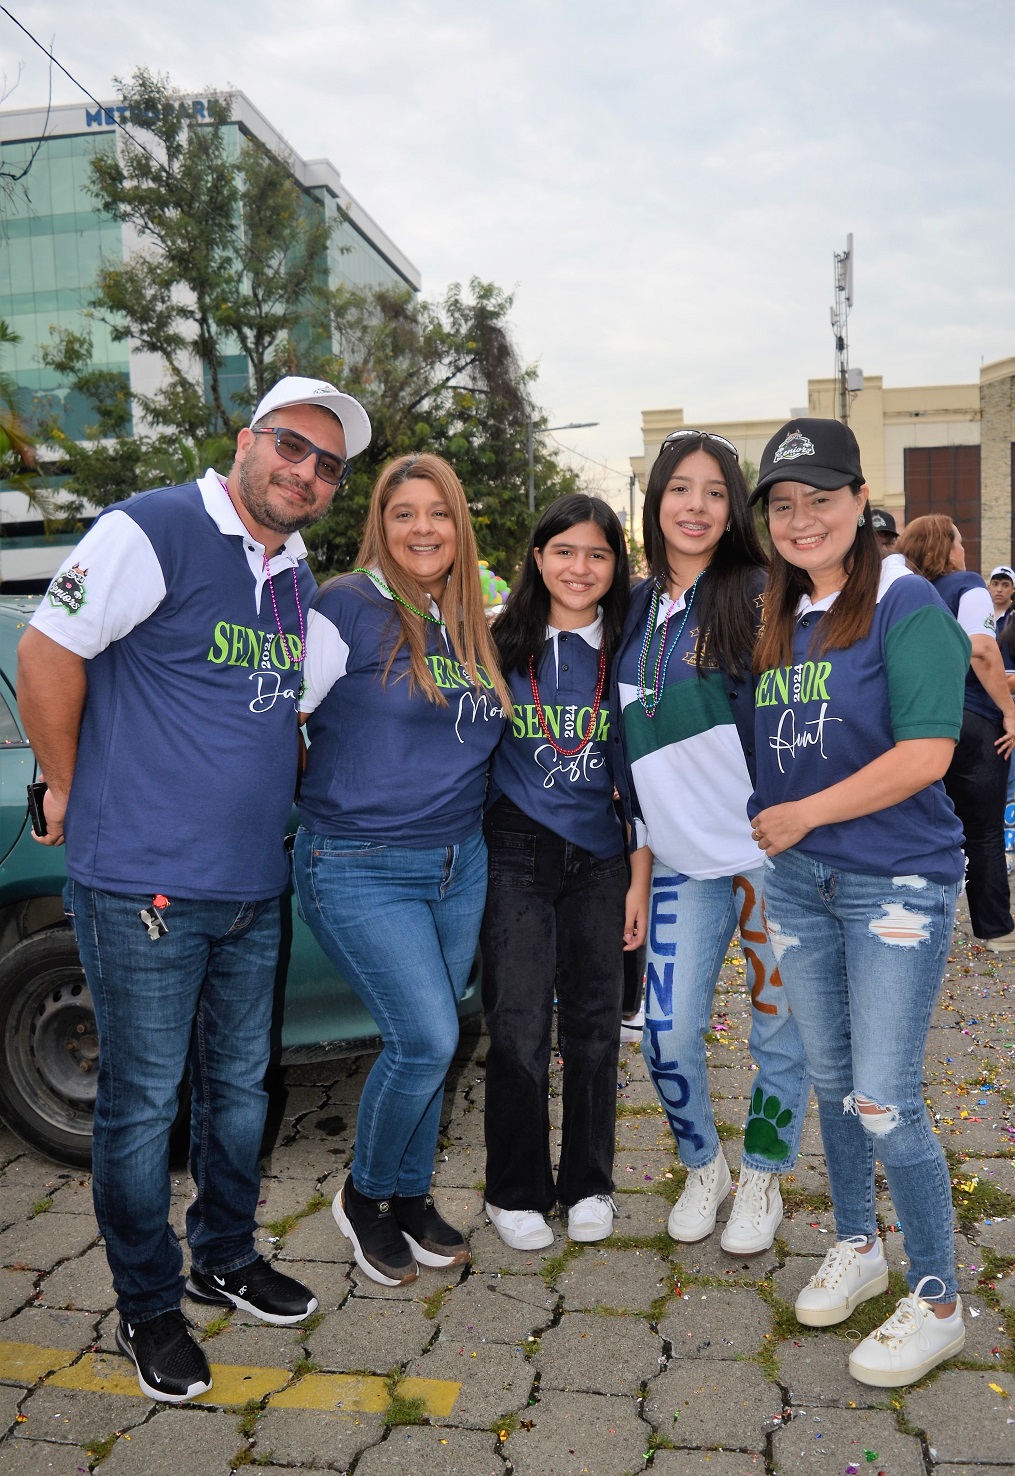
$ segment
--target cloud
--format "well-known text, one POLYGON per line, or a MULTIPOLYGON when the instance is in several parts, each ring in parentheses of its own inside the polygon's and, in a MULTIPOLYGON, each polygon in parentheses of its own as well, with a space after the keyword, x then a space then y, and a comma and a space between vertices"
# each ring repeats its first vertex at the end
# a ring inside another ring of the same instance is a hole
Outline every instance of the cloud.
MULTIPOLYGON (((894 384, 970 380, 982 361, 1015 352, 1010 263, 1013 220, 1011 156, 1015 13, 1008 0, 980 0, 974 13, 943 0, 861 1, 846 9, 823 0, 643 0, 621 7, 598 0, 495 0, 465 9, 446 0, 310 0, 288 14, 263 1, 181 0, 169 11, 118 3, 76 10, 51 0, 31 6, 31 26, 93 92, 109 95, 112 77, 143 63, 161 67, 182 87, 240 87, 304 157, 329 156, 354 194, 422 271, 426 292, 478 274, 516 292, 514 319, 521 356, 540 365, 538 393, 552 420, 599 420, 571 444, 619 468, 638 450, 641 409, 681 404, 689 417, 780 415, 805 398, 807 376, 831 371, 832 253, 856 235, 856 303, 851 321, 852 360, 894 384)), ((11 105, 29 106, 45 98, 45 64, 1 17, 6 55, 25 58, 25 74, 11 105)), ((80 100, 62 79, 57 101, 80 100)))

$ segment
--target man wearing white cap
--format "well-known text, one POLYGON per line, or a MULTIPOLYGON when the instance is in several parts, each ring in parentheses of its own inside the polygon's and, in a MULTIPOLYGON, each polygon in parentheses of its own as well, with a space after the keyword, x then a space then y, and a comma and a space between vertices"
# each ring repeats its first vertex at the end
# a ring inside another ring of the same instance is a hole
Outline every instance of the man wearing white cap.
POLYGON ((1000 565, 993 568, 989 576, 988 587, 994 609, 996 634, 999 639, 1012 614, 1012 595, 1015 588, 1015 570, 1010 566, 1000 565))
POLYGON ((197 482, 140 493, 104 511, 55 576, 20 644, 18 688, 22 714, 45 780, 43 844, 67 844, 66 909, 75 932, 96 1014, 100 1049, 93 1145, 93 1195, 121 1313, 116 1342, 135 1364, 142 1391, 153 1399, 177 1403, 210 1389, 211 1371, 179 1307, 183 1291, 280 1325, 295 1324, 317 1308, 315 1296, 256 1255, 254 1240, 271 1012, 287 861, 283 846, 294 790, 306 615, 315 587, 299 530, 322 517, 348 473, 348 460, 370 442, 370 422, 360 403, 320 380, 288 377, 268 392, 237 439, 235 460, 227 478, 210 469, 197 482), (192 1268, 185 1284, 181 1249, 170 1223, 169 1137, 187 1065, 192 1082, 191 1167, 198 1191, 186 1214, 192 1268))

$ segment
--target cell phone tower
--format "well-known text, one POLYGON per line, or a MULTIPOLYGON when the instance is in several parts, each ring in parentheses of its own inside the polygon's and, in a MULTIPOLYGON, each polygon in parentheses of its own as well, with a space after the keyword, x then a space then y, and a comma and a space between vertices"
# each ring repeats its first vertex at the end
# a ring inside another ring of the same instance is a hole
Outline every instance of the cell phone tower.
POLYGON ((842 423, 848 424, 851 401, 850 391, 862 387, 862 376, 859 384, 854 384, 849 367, 848 322, 849 313, 853 303, 853 234, 848 233, 845 252, 834 252, 834 305, 830 311, 832 328, 835 341, 835 375, 838 391, 839 412, 838 417, 842 423))

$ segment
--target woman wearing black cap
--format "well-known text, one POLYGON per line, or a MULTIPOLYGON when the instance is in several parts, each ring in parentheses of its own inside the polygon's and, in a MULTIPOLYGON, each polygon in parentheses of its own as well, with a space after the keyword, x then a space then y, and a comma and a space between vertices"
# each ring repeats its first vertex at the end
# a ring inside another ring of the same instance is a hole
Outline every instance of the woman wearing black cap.
POLYGON ((955 1276, 949 1172, 921 1095, 924 1043, 946 963, 962 866, 961 829, 941 782, 959 736, 969 641, 927 582, 895 561, 882 565, 854 435, 838 422, 803 418, 782 428, 766 447, 755 497, 763 497, 773 546, 772 572, 755 660, 758 779, 751 806, 756 841, 767 857, 764 886, 767 927, 816 1091, 838 1239, 795 1303, 799 1321, 821 1327, 844 1321, 858 1304, 888 1289, 888 1272, 875 1221, 875 1158, 881 1158, 904 1234, 910 1292, 877 1330, 852 1349, 848 1369, 862 1383, 891 1388, 913 1383, 964 1346, 964 1332, 955 1276))
POLYGON ((708 1088, 706 1046, 716 982, 734 931, 740 932, 751 992, 750 1048, 758 1069, 746 1125, 737 1198, 720 1243, 731 1254, 756 1254, 770 1247, 783 1214, 779 1175, 793 1169, 809 1090, 798 1033, 784 1001, 761 914, 761 862, 751 836, 746 805, 753 786, 752 656, 767 561, 758 539, 735 446, 719 436, 683 428, 666 439, 650 474, 644 505, 644 544, 651 577, 635 591, 614 667, 610 712, 622 712, 623 763, 614 764, 616 780, 635 832, 627 944, 647 943, 643 1054, 687 1173, 683 1192, 669 1215, 668 1234, 681 1242, 696 1242, 711 1234, 733 1183, 719 1140, 708 1088))

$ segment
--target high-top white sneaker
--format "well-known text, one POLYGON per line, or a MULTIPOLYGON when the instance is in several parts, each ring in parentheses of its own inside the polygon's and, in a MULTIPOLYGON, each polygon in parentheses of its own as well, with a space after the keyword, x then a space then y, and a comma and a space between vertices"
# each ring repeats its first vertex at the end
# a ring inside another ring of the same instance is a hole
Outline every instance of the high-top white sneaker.
POLYGON ((721 1248, 729 1253, 739 1255, 757 1254, 770 1248, 783 1215, 783 1207, 778 1174, 745 1168, 741 1172, 731 1216, 721 1236, 721 1248))
POLYGON ((689 1170, 683 1191, 670 1212, 667 1226, 670 1237, 680 1242, 693 1243, 705 1238, 714 1231, 718 1208, 731 1192, 733 1182, 721 1149, 714 1159, 702 1168, 689 1170))

